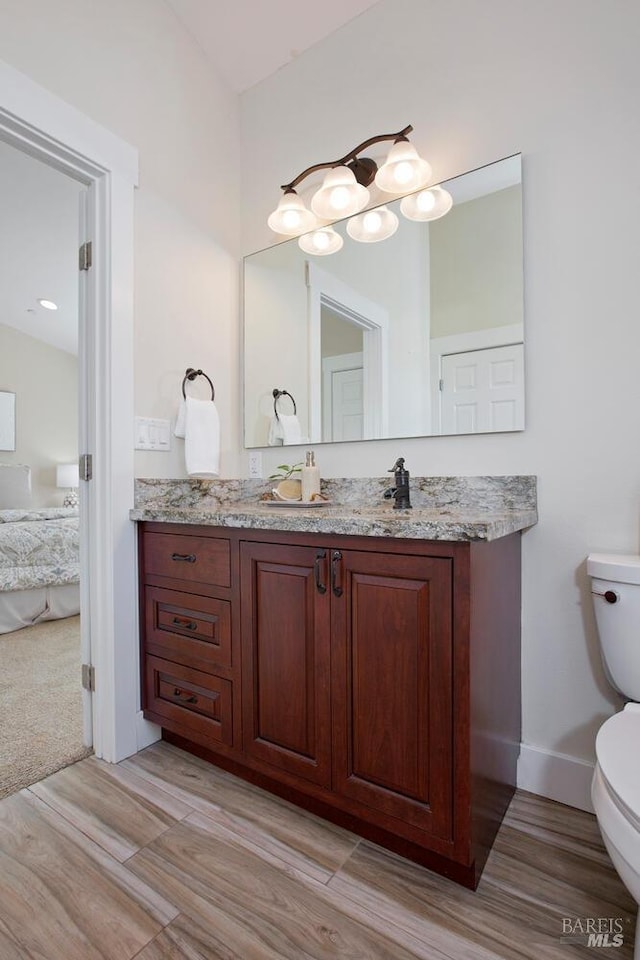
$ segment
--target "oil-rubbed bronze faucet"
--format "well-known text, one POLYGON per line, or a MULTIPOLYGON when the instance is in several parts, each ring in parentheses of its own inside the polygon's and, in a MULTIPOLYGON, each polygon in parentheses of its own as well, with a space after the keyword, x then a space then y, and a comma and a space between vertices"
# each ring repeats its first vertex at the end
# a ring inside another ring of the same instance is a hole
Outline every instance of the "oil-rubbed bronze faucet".
POLYGON ((411 509, 409 480, 411 476, 404 466, 405 461, 404 458, 398 458, 394 465, 388 472, 393 473, 395 478, 395 486, 385 491, 383 495, 385 499, 395 498, 394 509, 411 509))

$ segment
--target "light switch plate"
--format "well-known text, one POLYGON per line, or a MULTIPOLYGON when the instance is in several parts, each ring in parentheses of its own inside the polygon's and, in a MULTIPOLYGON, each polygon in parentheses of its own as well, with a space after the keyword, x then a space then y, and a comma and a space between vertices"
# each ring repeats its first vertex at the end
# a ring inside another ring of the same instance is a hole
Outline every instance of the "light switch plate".
POLYGON ((169 451, 171 448, 170 437, 170 421, 162 419, 135 417, 135 439, 134 448, 138 450, 148 450, 169 451))

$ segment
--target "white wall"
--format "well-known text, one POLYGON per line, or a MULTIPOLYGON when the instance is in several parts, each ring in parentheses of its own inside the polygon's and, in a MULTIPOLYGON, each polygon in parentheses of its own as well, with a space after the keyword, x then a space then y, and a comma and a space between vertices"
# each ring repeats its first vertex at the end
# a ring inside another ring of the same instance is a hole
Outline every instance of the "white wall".
POLYGON ((4 463, 29 465, 31 469, 32 506, 60 506, 67 491, 56 489, 56 465, 76 461, 78 456, 78 368, 77 357, 0 323, 0 389, 16 392, 16 448, 14 452, 0 451, 0 461, 4 463))
MULTIPOLYGON (((221 469, 226 477, 239 474, 240 429, 238 360, 239 148, 237 97, 228 91, 205 60, 200 49, 163 0, 55 0, 0 0, 0 57, 139 149, 140 181, 135 210, 135 410, 138 415, 169 418, 174 415, 186 367, 202 367, 214 381, 222 431, 221 469)), ((184 475, 183 443, 174 439, 171 453, 138 453, 135 473, 140 476, 176 477, 184 475)))
MULTIPOLYGON (((591 761, 595 733, 601 721, 619 705, 601 671, 584 563, 589 550, 639 551, 640 324, 637 317, 638 230, 640 197, 637 187, 639 59, 637 55, 640 9, 634 0, 537 0, 382 0, 370 10, 242 96, 243 155, 252 163, 243 183, 245 253, 265 246, 271 240, 265 219, 278 200, 278 186, 313 162, 342 154, 368 136, 414 124, 413 143, 433 163, 435 177, 441 180, 520 150, 523 156, 527 426, 521 434, 326 445, 315 456, 324 476, 381 474, 402 453, 412 474, 538 474, 540 523, 523 536, 523 738, 543 764, 550 752, 591 761)), ((564 787, 552 778, 541 790, 562 793, 564 787)), ((535 771, 525 778, 527 786, 537 786, 535 771)), ((267 471, 273 454, 263 455, 267 471)))

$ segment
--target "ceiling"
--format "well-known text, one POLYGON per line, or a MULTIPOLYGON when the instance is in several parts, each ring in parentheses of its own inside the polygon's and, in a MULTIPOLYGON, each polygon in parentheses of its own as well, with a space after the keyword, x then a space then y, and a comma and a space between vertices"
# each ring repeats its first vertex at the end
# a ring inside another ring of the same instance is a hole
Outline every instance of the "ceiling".
POLYGON ((301 53, 374 5, 379 0, 325 0, 321 3, 297 0, 237 0, 222 3, 209 0, 167 0, 175 13, 199 44, 219 74, 231 89, 240 93, 274 73, 301 53))
POLYGON ((70 353, 77 353, 78 310, 79 195, 83 187, 55 169, 0 141, 0 322, 70 353), (47 310, 38 303, 39 298, 52 299, 58 306, 58 311, 47 310))

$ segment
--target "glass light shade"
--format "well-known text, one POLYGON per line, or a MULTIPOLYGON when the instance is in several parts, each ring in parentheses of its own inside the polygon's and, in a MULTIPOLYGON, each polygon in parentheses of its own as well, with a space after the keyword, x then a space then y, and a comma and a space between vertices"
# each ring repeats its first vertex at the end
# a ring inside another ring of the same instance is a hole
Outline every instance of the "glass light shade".
POLYGON ((326 226, 318 229, 299 238, 298 243, 301 249, 305 252, 314 255, 322 256, 331 254, 336 252, 342 248, 344 242, 342 236, 335 231, 331 226, 326 226))
POLYGON ((313 229, 317 222, 316 217, 306 206, 296 192, 292 190, 283 194, 276 209, 268 218, 268 226, 276 233, 288 236, 295 236, 313 229))
POLYGON ((395 233, 399 224, 398 217, 385 206, 381 206, 354 217, 347 222, 346 230, 351 238, 360 242, 376 242, 386 239, 395 233))
POLYGON ((418 190, 427 184, 431 175, 431 166, 419 156, 412 144, 407 141, 402 140, 393 144, 390 150, 386 161, 378 170, 375 177, 375 183, 383 191, 396 194, 418 190))
POLYGON ((438 219, 448 213, 453 204, 453 199, 450 193, 439 185, 435 185, 427 189, 403 198, 400 205, 401 213, 409 219, 416 221, 430 221, 438 219))
POLYGON ((56 488, 77 488, 79 485, 79 468, 77 463, 71 463, 69 464, 59 464, 56 468, 56 488))
POLYGON ((334 220, 343 218, 359 212, 369 202, 369 192, 365 187, 358 183, 352 170, 345 166, 339 166, 331 169, 325 175, 322 187, 314 194, 311 200, 311 208, 317 217, 327 220, 334 220))

